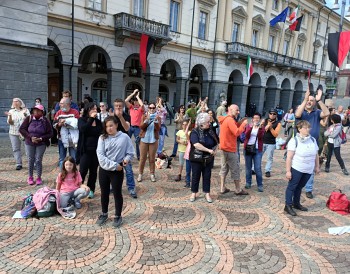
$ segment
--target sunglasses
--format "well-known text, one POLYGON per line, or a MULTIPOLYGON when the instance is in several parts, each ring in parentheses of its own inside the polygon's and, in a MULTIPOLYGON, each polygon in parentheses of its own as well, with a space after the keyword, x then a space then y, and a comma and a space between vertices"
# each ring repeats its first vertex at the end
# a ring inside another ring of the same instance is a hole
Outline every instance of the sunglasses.
POLYGON ((155 109, 155 107, 147 107, 150 109, 155 109))
POLYGON ((268 113, 271 115, 278 115, 275 113, 268 113))

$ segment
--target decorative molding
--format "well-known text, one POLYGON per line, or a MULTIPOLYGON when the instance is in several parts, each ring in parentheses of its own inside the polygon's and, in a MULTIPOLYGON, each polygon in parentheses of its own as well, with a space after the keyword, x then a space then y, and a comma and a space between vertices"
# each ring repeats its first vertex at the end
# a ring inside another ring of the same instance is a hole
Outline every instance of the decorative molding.
POLYGON ((216 1, 214 0, 198 0, 199 3, 212 7, 214 7, 216 5, 216 1))
POLYGON ((53 11, 54 3, 55 5, 55 0, 52 0, 48 1, 48 9, 49 11, 53 11))
POLYGON ((242 6, 240 6, 236 7, 236 8, 232 10, 232 16, 233 18, 238 17, 244 19, 245 19, 249 16, 248 15, 245 10, 242 6))
POLYGON ((94 10, 88 9, 86 7, 85 11, 87 20, 88 20, 95 23, 105 23, 103 22, 106 18, 106 14, 102 12, 94 10))

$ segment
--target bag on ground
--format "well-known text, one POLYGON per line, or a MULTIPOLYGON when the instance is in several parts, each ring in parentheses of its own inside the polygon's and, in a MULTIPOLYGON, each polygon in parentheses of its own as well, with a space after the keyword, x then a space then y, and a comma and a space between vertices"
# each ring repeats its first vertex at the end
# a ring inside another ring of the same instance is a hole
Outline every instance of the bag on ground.
POLYGON ((329 209, 338 213, 342 215, 345 215, 350 213, 350 202, 345 194, 340 190, 336 191, 333 191, 329 197, 329 198, 326 204, 329 209))

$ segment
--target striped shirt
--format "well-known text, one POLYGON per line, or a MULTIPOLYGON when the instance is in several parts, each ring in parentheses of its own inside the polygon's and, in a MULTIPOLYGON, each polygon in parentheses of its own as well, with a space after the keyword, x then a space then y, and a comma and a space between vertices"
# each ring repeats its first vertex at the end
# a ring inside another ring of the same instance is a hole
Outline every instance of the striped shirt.
MULTIPOLYGON (((29 110, 25 108, 26 109, 17 110, 19 109, 11 109, 9 112, 11 115, 12 120, 14 124, 9 126, 9 134, 14 135, 19 135, 19 129, 22 123, 26 117, 30 115, 30 114, 29 110)), ((9 124, 9 116, 7 119, 7 123, 9 124)))

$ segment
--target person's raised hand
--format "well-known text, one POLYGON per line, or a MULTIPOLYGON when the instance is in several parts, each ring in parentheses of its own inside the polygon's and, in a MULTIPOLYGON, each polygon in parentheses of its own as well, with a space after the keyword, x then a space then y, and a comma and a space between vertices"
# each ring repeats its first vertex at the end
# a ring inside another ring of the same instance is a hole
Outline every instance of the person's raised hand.
POLYGON ((309 100, 310 92, 310 91, 308 88, 305 93, 305 95, 304 100, 307 101, 309 100))
POLYGON ((315 98, 316 101, 320 101, 322 97, 323 93, 324 92, 320 89, 318 89, 317 92, 317 94, 315 98))

